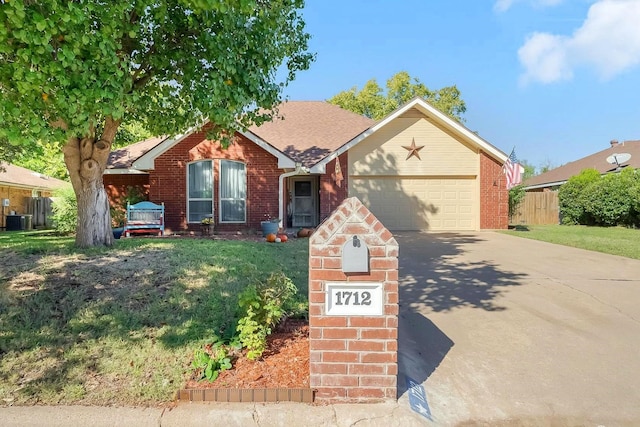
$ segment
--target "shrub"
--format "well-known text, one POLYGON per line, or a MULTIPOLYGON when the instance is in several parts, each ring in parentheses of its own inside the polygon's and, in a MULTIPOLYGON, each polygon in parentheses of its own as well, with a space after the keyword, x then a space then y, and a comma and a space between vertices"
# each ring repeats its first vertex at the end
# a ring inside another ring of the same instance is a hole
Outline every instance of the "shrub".
POLYGON ((201 378, 212 382, 217 378, 220 372, 232 368, 231 359, 228 354, 227 349, 221 342, 217 341, 211 345, 209 351, 202 349, 196 350, 192 363, 192 367, 196 370, 200 372, 201 378))
POLYGON ((600 180, 600 173, 594 168, 582 170, 578 175, 572 177, 564 184, 559 188, 559 209, 561 218, 563 224, 588 224, 593 223, 593 220, 585 210, 584 201, 584 193, 586 188, 592 183, 600 180))
POLYGON ((640 227, 640 169, 636 169, 633 179, 632 184, 629 189, 629 196, 631 200, 632 209, 631 214, 630 221, 632 225, 636 227, 640 227))
POLYGON ((627 169, 618 174, 610 174, 605 176, 600 179, 589 184, 584 190, 583 200, 584 204, 584 210, 592 219, 594 224, 604 226, 631 225, 632 221, 634 203, 629 190, 632 186, 634 177, 634 171, 627 169))
POLYGON ((508 209, 508 213, 510 220, 517 212, 518 208, 524 199, 526 193, 523 185, 520 185, 513 187, 509 190, 508 209))
POLYGON ((286 313, 286 308, 291 302, 297 291, 295 284, 284 273, 274 273, 264 282, 260 282, 256 285, 250 285, 239 295, 239 307, 245 312, 238 322, 237 329, 241 345, 247 348, 247 358, 254 360, 260 357, 265 350, 267 337, 286 313))
POLYGON ((52 207, 54 228, 60 233, 68 234, 76 231, 77 225, 77 202, 75 192, 71 186, 65 186, 55 191, 54 194, 52 207))

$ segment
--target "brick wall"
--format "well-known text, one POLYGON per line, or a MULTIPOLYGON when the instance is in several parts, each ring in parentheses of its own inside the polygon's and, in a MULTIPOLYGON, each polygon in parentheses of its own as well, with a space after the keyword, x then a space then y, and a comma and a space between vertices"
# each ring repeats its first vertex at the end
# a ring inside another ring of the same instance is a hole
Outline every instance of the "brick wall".
POLYGON ((325 174, 320 176, 320 221, 328 217, 338 206, 342 201, 348 197, 348 152, 344 152, 339 158, 343 179, 339 186, 335 179, 335 172, 336 160, 333 160, 327 164, 325 174))
POLYGON ((356 197, 345 200, 320 226, 310 238, 309 281, 310 384, 317 391, 316 400, 330 402, 359 402, 397 399, 398 260, 398 245, 392 235, 356 197), (327 316, 325 302, 326 284, 333 281, 346 282, 381 282, 383 287, 383 314, 379 316, 327 316), (369 246, 369 273, 342 273, 342 248, 344 243, 356 235, 369 246))
POLYGON ((508 228, 508 192, 506 188, 505 174, 502 171, 502 163, 495 160, 490 157, 484 152, 480 152, 480 229, 504 229, 508 228))
POLYGON ((236 134, 235 142, 225 149, 219 143, 205 139, 205 131, 200 131, 188 136, 155 160, 155 170, 150 171, 150 200, 156 202, 164 202, 167 228, 174 230, 199 229, 199 224, 187 224, 186 188, 187 182, 186 170, 189 162, 205 159, 226 159, 240 161, 246 164, 247 180, 247 222, 243 224, 218 224, 219 162, 214 162, 214 210, 216 217, 216 230, 229 231, 245 228, 260 229, 260 222, 267 214, 274 218, 278 217, 278 178, 282 171, 278 169, 276 158, 240 134, 236 134))
POLYGON ((110 205, 113 207, 122 205, 122 201, 127 194, 129 187, 135 188, 148 198, 149 191, 149 176, 146 174, 107 174, 103 176, 103 183, 109 199, 110 205))

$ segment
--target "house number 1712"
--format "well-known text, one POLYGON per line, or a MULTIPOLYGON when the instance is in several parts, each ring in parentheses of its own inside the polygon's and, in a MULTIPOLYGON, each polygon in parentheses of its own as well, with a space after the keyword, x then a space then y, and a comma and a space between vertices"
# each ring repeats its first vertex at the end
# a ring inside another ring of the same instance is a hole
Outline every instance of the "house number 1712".
POLYGON ((371 292, 367 291, 335 291, 335 305, 339 306, 344 305, 371 305, 371 292))
POLYGON ((383 314, 383 287, 381 282, 326 282, 325 305, 325 314, 329 316, 379 316, 383 314))

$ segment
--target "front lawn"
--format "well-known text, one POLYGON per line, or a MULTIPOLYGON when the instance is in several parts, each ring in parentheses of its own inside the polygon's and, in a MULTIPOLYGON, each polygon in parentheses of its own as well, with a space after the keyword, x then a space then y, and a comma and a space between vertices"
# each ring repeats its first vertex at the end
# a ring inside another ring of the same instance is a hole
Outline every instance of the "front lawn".
POLYGON ((265 279, 273 272, 284 272, 298 286, 298 301, 306 304, 308 280, 308 239, 293 239, 283 244, 271 244, 261 241, 197 239, 181 237, 120 239, 112 249, 76 250, 72 240, 43 233, 0 232, 0 405, 23 404, 154 405, 173 400, 175 393, 189 376, 194 351, 212 340, 213 334, 232 328, 236 319, 237 296, 248 284, 265 279))
POLYGON ((507 234, 569 246, 632 258, 640 259, 640 230, 621 227, 597 227, 557 225, 538 225, 534 226, 518 226, 515 230, 502 231, 507 234))

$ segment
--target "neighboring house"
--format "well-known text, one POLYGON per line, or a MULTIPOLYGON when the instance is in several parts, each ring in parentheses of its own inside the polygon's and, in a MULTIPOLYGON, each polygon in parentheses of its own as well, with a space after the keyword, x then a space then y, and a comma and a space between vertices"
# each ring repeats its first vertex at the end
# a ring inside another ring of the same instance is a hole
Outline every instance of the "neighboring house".
MULTIPOLYGON (((6 216, 12 212, 19 214, 34 214, 30 201, 33 198, 50 197, 55 189, 63 187, 67 182, 41 174, 25 168, 10 164, 2 163, 2 168, 0 168, 0 206, 2 206, 2 212, 0 226, 3 229, 6 225, 6 216)), ((37 223, 34 225, 41 225, 37 223)))
POLYGON ((619 142, 615 140, 610 142, 610 147, 606 149, 590 155, 529 179, 524 183, 526 191, 531 192, 550 191, 557 190, 559 186, 565 183, 571 177, 578 174, 584 169, 593 168, 604 174, 617 171, 623 168, 640 168, 640 140, 619 142), (629 160, 622 162, 618 165, 609 163, 607 160, 610 156, 619 155, 624 153, 632 155, 629 160))
POLYGON ((502 167, 507 158, 506 154, 421 99, 416 98, 378 122, 321 101, 287 102, 279 106, 279 117, 270 122, 235 134, 234 142, 225 150, 218 142, 207 140, 205 130, 198 130, 173 138, 153 138, 113 152, 103 181, 113 204, 119 201, 130 185, 142 189, 151 201, 165 204, 165 223, 169 230, 196 230, 202 218, 212 215, 219 231, 259 229, 261 221, 269 217, 282 219, 285 227, 315 227, 347 197, 356 196, 391 230, 428 230, 433 231, 495 229, 507 228, 508 198, 502 167))

